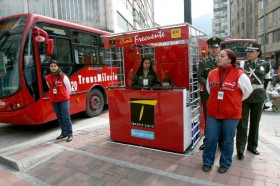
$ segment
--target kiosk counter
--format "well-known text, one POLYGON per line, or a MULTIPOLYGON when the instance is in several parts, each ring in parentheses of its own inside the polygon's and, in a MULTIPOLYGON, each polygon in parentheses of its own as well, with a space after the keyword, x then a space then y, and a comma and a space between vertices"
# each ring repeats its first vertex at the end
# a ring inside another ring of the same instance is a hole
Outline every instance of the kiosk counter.
POLYGON ((160 90, 135 90, 122 88, 124 89, 111 89, 107 90, 109 107, 110 127, 111 139, 114 141, 159 149, 170 151, 183 153, 192 143, 191 109, 187 104, 187 93, 186 89, 160 90))

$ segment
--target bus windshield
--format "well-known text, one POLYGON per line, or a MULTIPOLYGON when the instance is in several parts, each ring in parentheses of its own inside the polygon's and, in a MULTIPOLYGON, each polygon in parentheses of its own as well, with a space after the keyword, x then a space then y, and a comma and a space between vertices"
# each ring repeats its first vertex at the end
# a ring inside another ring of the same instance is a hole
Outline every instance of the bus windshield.
POLYGON ((18 18, 13 18, 5 20, 0 20, 0 98, 9 96, 15 93, 19 88, 19 70, 20 48, 22 40, 22 36, 26 23, 27 17, 16 17, 18 18))
POLYGON ((248 44, 251 44, 255 42, 251 42, 245 41, 247 42, 241 41, 238 41, 234 42, 227 42, 221 43, 221 49, 230 49, 234 51, 238 59, 239 58, 246 58, 246 50, 245 52, 246 48, 250 45, 248 44))

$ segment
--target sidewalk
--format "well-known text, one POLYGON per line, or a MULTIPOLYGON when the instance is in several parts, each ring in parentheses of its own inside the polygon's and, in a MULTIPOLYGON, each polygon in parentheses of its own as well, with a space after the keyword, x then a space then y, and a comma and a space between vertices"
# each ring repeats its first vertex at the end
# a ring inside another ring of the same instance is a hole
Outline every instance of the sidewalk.
POLYGON ((113 185, 123 186, 144 185, 216 185, 225 185, 240 186, 261 185, 266 186, 271 185, 276 186, 280 186, 280 159, 278 154, 270 148, 269 144, 265 142, 261 139, 258 149, 261 153, 258 157, 249 152, 245 152, 245 158, 241 161, 237 160, 235 149, 233 160, 233 164, 226 174, 220 174, 217 172, 218 168, 219 151, 218 149, 215 164, 211 172, 207 173, 202 171, 202 151, 197 151, 192 157, 183 154, 179 154, 113 142, 110 139, 110 131, 108 126, 103 126, 90 130, 81 130, 75 132, 74 140, 68 144, 63 140, 59 141, 53 140, 45 141, 44 143, 23 145, 12 148, 0 150, 0 185, 18 185, 22 186, 37 185, 53 185, 68 186, 77 185, 81 186, 104 185, 108 186, 113 185))

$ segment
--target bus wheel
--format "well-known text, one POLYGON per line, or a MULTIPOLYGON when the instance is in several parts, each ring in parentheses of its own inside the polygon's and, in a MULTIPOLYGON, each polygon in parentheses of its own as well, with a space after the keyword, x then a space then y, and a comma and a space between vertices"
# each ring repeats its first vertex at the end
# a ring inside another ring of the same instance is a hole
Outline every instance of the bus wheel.
POLYGON ((89 117, 94 117, 100 115, 103 110, 104 106, 104 97, 100 90, 96 89, 92 89, 89 93, 87 99, 86 111, 86 115, 89 117))

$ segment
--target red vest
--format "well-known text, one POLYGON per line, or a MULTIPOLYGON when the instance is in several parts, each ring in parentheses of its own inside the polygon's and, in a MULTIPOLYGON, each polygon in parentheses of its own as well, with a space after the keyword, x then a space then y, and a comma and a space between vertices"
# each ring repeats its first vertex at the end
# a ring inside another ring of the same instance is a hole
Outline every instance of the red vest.
POLYGON ((210 96, 207 102, 207 115, 219 119, 240 119, 242 116, 242 96, 243 94, 241 90, 238 86, 238 80, 243 71, 240 69, 233 68, 231 64, 229 66, 223 69, 219 68, 210 71, 208 78, 210 90, 210 96), (218 93, 221 89, 223 92, 223 99, 218 99, 218 93), (221 82, 222 80, 222 86, 220 86, 221 82))
POLYGON ((49 86, 49 90, 50 100, 52 102, 60 102, 71 99, 68 93, 65 85, 63 81, 65 74, 62 75, 60 79, 59 80, 57 75, 55 75, 50 74, 45 77, 47 78, 45 78, 49 86), (53 89, 56 89, 56 93, 55 95, 53 89))

